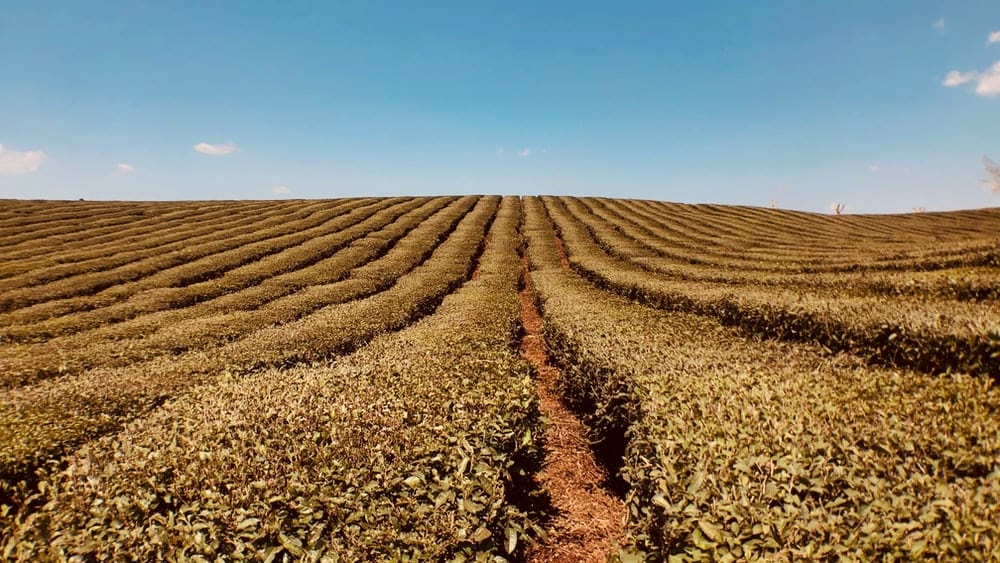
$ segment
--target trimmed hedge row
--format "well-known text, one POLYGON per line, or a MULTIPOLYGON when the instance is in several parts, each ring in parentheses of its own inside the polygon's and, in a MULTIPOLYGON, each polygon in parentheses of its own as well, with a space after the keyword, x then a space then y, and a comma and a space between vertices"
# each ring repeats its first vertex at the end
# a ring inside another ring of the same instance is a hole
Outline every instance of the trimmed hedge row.
MULTIPOLYGON (((745 237, 729 252, 753 261, 739 268, 728 263, 696 262, 694 256, 705 260, 711 253, 704 246, 693 250, 682 258, 676 257, 676 242, 666 243, 623 212, 607 210, 623 202, 586 199, 580 200, 601 221, 596 221, 577 207, 569 209, 575 218, 586 222, 590 231, 606 251, 658 274, 681 280, 779 288, 819 290, 854 296, 884 295, 894 297, 910 297, 978 301, 1000 299, 1000 272, 994 267, 982 266, 920 271, 881 270, 852 272, 810 272, 794 271, 815 268, 804 263, 829 266, 835 260, 847 259, 860 266, 865 263, 857 254, 840 245, 827 259, 807 258, 815 253, 815 242, 799 233, 797 247, 780 249, 765 230, 758 234, 761 240, 752 242, 745 237), (747 245, 762 247, 763 255, 746 252, 747 245), (774 262, 775 268, 765 267, 766 258, 774 262), (786 272, 776 272, 777 265, 783 265, 786 272), (779 251, 781 257, 765 254, 779 251), (652 249, 654 256, 647 255, 652 249)), ((907 244, 912 247, 918 244, 910 240, 907 244)), ((567 198, 561 198, 564 203, 573 203, 567 198)))
POLYGON ((492 230, 492 242, 481 258, 479 276, 445 299, 435 313, 400 332, 383 335, 364 348, 329 365, 259 372, 243 377, 227 377, 171 401, 121 433, 84 446, 71 457, 65 470, 44 475, 40 495, 28 511, 3 517, 8 555, 20 558, 156 559, 309 560, 405 560, 502 561, 538 532, 530 516, 513 502, 526 478, 525 469, 537 460, 540 417, 528 367, 516 354, 519 273, 516 198, 505 200, 492 230))
MULTIPOLYGON (((480 198, 475 208, 465 216, 452 234, 418 267, 395 280, 391 287, 369 297, 330 306, 289 324, 261 329, 225 345, 113 368, 105 367, 8 390, 0 401, 0 493, 18 504, 30 494, 34 471, 85 440, 111 432, 186 389, 224 374, 239 375, 259 370, 324 360, 354 351, 382 333, 398 330, 433 312, 443 298, 468 279, 485 234, 495 214, 500 198, 490 196, 480 198)), ((371 281, 351 278, 339 286, 343 292, 351 292, 371 281)))
POLYGON ((86 332, 53 339, 43 343, 11 346, 0 359, 0 385, 13 386, 56 375, 68 375, 101 366, 123 366, 169 352, 176 354, 191 349, 212 347, 262 328, 295 321, 323 307, 372 294, 387 288, 392 283, 360 285, 351 281, 351 276, 372 266, 403 274, 427 258, 436 246, 439 237, 448 234, 475 203, 476 197, 470 196, 456 202, 430 219, 425 218, 443 205, 443 201, 431 201, 383 229, 353 242, 336 254, 309 267, 270 278, 255 286, 188 307, 155 312, 86 332), (410 266, 400 270, 400 263, 410 266))
MULTIPOLYGON (((168 284, 157 287, 147 287, 126 299, 75 314, 40 320, 27 308, 10 315, 11 320, 25 322, 21 324, 10 323, 4 330, 4 337, 16 342, 36 341, 123 321, 134 317, 167 309, 184 308, 251 287, 267 281, 276 276, 310 267, 334 255, 353 241, 399 220, 403 215, 427 202, 426 199, 415 198, 377 211, 372 214, 347 215, 326 225, 320 232, 306 231, 299 243, 244 265, 225 271, 220 275, 199 283, 183 285, 168 284)), ((74 300, 87 307, 95 300, 89 297, 81 297, 74 300)))
MULTIPOLYGON (((186 240, 165 244, 160 248, 153 247, 140 250, 115 252, 83 263, 58 264, 47 268, 34 269, 25 273, 0 280, 0 287, 6 291, 16 290, 22 293, 41 289, 50 284, 55 284, 37 297, 26 293, 21 299, 5 302, 3 311, 14 310, 53 298, 58 299, 63 297, 68 286, 75 282, 86 292, 92 293, 108 287, 99 283, 94 277, 116 272, 125 276, 123 281, 129 281, 156 271, 152 259, 164 254, 171 255, 195 246, 212 245, 206 247, 227 250, 248 242, 256 242, 262 239, 259 232, 254 238, 255 229, 262 231, 281 226, 298 216, 297 210, 278 207, 264 212, 232 214, 213 230, 207 225, 195 226, 191 237, 186 240), (229 246, 218 246, 227 241, 229 246), (91 291, 92 284, 99 289, 91 291), (55 288, 61 288, 62 292, 55 292, 55 288)), ((189 259, 199 258, 205 254, 189 253, 189 259)))
POLYGON ((883 298, 856 298, 785 291, 765 291, 742 287, 735 290, 723 284, 680 282, 663 278, 627 261, 607 255, 585 227, 573 220, 554 199, 545 199, 547 207, 566 245, 573 268, 599 286, 658 308, 696 313, 715 317, 726 324, 736 326, 753 335, 819 343, 831 350, 857 353, 878 364, 911 368, 930 373, 963 372, 1000 378, 1000 311, 997 304, 944 303, 940 304, 887 300, 883 298))
POLYGON ((236 210, 220 204, 199 205, 189 204, 170 207, 155 213, 145 212, 125 225, 112 228, 80 229, 68 235, 39 238, 29 247, 18 250, 0 251, 0 278, 6 278, 34 270, 60 265, 75 264, 112 255, 141 249, 160 244, 168 244, 177 240, 186 232, 194 231, 213 222, 223 222, 223 218, 246 215, 252 212, 261 213, 254 205, 236 206, 236 210))
MULTIPOLYGON (((604 207, 624 209, 618 212, 603 212, 599 201, 591 199, 559 198, 560 203, 575 205, 577 218, 586 219, 591 213, 612 228, 642 235, 636 237, 662 258, 677 263, 732 270, 737 272, 804 273, 824 273, 915 271, 931 271, 946 268, 1000 266, 1000 246, 994 229, 967 235, 957 211, 937 218, 937 236, 916 236, 900 225, 876 235, 849 221, 857 217, 833 217, 812 215, 801 218, 795 230, 777 224, 783 217, 800 215, 792 212, 768 210, 770 226, 752 235, 745 232, 742 237, 721 232, 719 227, 698 224, 708 214, 698 206, 681 206, 673 204, 656 212, 642 211, 640 203, 613 200, 604 207), (685 212, 672 211, 677 207, 690 207, 699 209, 685 212), (581 212, 577 203, 587 203, 588 210, 581 212), (830 221, 842 223, 831 229, 830 221)), ((994 214, 978 218, 976 225, 1000 224, 1000 218, 994 214)), ((733 229, 741 227, 734 219, 733 229)))
POLYGON ((933 213, 890 215, 856 215, 834 216, 785 210, 752 208, 737 206, 670 204, 651 201, 650 208, 659 210, 649 215, 655 223, 672 223, 682 215, 687 219, 674 225, 674 233, 684 238, 691 229, 702 234, 700 241, 711 246, 722 242, 723 249, 752 240, 766 247, 774 245, 790 251, 796 251, 815 256, 816 260, 806 261, 821 264, 831 260, 849 264, 853 258, 862 262, 952 256, 974 249, 986 241, 996 242, 996 225, 1000 220, 998 209, 987 209, 933 213), (720 231, 729 233, 720 240, 713 241, 720 231))
POLYGON ((171 252, 140 257, 126 264, 105 269, 97 265, 92 272, 82 273, 47 283, 42 279, 32 279, 30 284, 43 284, 20 287, 21 279, 0 280, 0 287, 13 286, 0 297, 0 311, 6 312, 50 300, 83 295, 91 295, 107 289, 106 296, 116 299, 129 295, 136 290, 162 286, 164 281, 177 286, 189 285, 219 275, 227 270, 256 260, 302 241, 306 231, 314 229, 321 230, 323 224, 332 221, 359 208, 377 208, 391 204, 390 200, 353 200, 318 211, 304 219, 271 218, 268 226, 248 221, 239 237, 232 232, 212 235, 209 241, 192 246, 184 245, 171 252))
POLYGON ((748 339, 707 317, 648 308, 600 291, 533 249, 553 245, 541 215, 534 219, 529 205, 529 251, 534 258, 532 278, 545 319, 545 338, 564 375, 563 389, 570 401, 584 412, 594 442, 627 486, 629 548, 619 555, 623 561, 696 561, 841 559, 852 560, 996 560, 1000 555, 1000 392, 988 379, 959 375, 943 377, 867 367, 847 356, 829 358, 814 346, 748 339))
POLYGON ((29 246, 36 240, 40 240, 44 243, 56 238, 61 239, 78 240, 84 233, 103 232, 120 228, 133 222, 149 213, 155 213, 156 203, 129 202, 123 205, 121 202, 95 203, 80 205, 74 210, 70 204, 66 211, 53 211, 53 202, 44 202, 34 210, 23 210, 19 217, 9 219, 0 224, 0 252, 21 250, 29 246), (80 229, 81 223, 86 223, 86 228, 80 229))

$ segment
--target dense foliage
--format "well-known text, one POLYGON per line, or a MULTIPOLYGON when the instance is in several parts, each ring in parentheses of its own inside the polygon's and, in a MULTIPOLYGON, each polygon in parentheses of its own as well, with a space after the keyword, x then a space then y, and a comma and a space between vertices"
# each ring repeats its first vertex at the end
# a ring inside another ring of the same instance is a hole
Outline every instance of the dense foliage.
POLYGON ((535 480, 546 432, 529 367, 518 355, 522 252, 543 317, 549 356, 562 370, 561 395, 586 423, 594 449, 630 510, 621 560, 1000 560, 1000 209, 880 216, 825 216, 780 210, 587 198, 463 196, 264 202, 0 202, 0 554, 13 560, 517 560, 544 529, 548 513, 535 480))
MULTIPOLYGON (((526 204, 534 283, 546 317, 546 339, 564 374, 564 395, 586 415, 593 439, 620 470, 630 506, 630 554, 679 561, 754 559, 800 560, 814 558, 996 560, 1000 554, 1000 394, 990 378, 967 375, 935 376, 907 370, 872 368, 850 356, 832 356, 820 346, 759 339, 724 326, 725 319, 652 309, 608 294, 560 265, 545 207, 533 199, 526 204)), ((582 241, 566 236, 567 249, 579 251, 582 241)))

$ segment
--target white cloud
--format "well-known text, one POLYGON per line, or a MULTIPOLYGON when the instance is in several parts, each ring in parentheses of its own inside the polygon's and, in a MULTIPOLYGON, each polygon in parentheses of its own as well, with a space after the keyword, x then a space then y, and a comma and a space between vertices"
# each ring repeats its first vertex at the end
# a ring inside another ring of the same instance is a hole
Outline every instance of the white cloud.
POLYGON ((977 78, 978 82, 976 89, 976 93, 981 96, 988 97, 1000 96, 1000 61, 997 61, 991 68, 984 72, 979 74, 977 78))
POLYGON ((945 18, 942 17, 936 21, 932 24, 932 27, 937 30, 942 30, 945 28, 946 24, 945 18))
POLYGON ((135 167, 129 164, 125 163, 119 163, 116 167, 116 173, 121 174, 129 174, 135 172, 135 167))
POLYGON ((275 195, 286 195, 290 193, 290 189, 286 186, 282 185, 272 187, 272 193, 275 195))
POLYGON ((942 84, 948 87, 953 87, 972 82, 976 83, 975 93, 980 96, 985 97, 995 97, 1000 96, 1000 60, 985 71, 981 72, 966 72, 952 71, 948 73, 942 84))
POLYGON ((991 44, 1000 43, 1000 31, 995 31, 989 34, 987 44, 991 44))
POLYGON ((530 157, 532 153, 532 149, 531 148, 525 147, 517 153, 520 158, 525 158, 530 157))
POLYGON ((193 146, 194 150, 200 153, 215 156, 221 156, 228 155, 236 151, 237 149, 236 145, 230 142, 219 144, 212 144, 205 142, 201 142, 193 146))
POLYGON ((872 165, 867 166, 867 171, 873 174, 878 173, 882 170, 880 166, 875 164, 870 164, 872 165))
POLYGON ((29 173, 37 171, 42 163, 48 157, 45 153, 37 150, 24 152, 6 149, 0 144, 0 174, 18 174, 29 173))
POLYGON ((964 73, 956 70, 952 70, 947 74, 942 84, 947 87, 955 87, 974 80, 978 77, 976 72, 966 72, 964 73))

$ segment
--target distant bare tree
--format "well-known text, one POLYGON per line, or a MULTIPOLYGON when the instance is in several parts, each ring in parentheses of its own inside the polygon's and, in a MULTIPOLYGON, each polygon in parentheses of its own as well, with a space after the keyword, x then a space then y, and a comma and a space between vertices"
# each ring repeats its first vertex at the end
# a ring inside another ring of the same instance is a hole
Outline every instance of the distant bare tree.
POLYGON ((837 215, 841 215, 846 208, 846 204, 842 203, 835 202, 830 205, 831 210, 837 215))
POLYGON ((984 185, 994 194, 1000 194, 1000 166, 989 158, 983 155, 982 163, 989 177, 983 180, 984 185))
POLYGON ((777 206, 775 198, 770 201, 770 206, 772 209, 776 209, 777 206))
POLYGON ((913 208, 913 212, 916 213, 921 213, 926 212, 926 207, 922 206, 918 206, 913 208))

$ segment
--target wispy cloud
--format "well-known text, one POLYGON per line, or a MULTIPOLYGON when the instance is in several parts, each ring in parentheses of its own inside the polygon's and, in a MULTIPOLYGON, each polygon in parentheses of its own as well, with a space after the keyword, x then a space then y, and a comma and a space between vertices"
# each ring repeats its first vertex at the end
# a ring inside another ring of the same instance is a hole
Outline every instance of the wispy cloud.
POLYGON ((972 82, 976 82, 975 93, 983 97, 995 97, 1000 96, 1000 60, 984 71, 980 72, 973 71, 969 72, 952 71, 948 73, 942 84, 948 87, 953 87, 972 82))
POLYGON ((524 148, 517 152, 518 157, 522 158, 526 158, 531 156, 533 152, 531 148, 527 147, 524 148))
POLYGON ((873 174, 881 172, 882 169, 880 165, 875 164, 871 164, 866 167, 866 168, 869 173, 873 173, 873 174))
POLYGON ((277 195, 287 195, 292 191, 286 186, 282 185, 272 187, 272 194, 277 195))
POLYGON ((1000 61, 998 61, 987 71, 978 75, 978 83, 976 89, 976 93, 981 96, 992 97, 1000 96, 1000 61))
MULTIPOLYGON (((941 85, 948 87, 955 87, 969 83, 975 83, 974 93, 983 97, 1000 97, 1000 61, 998 61, 984 71, 970 71, 966 72, 955 70, 948 72, 941 85)), ((1000 31, 993 31, 988 35, 987 44, 1000 43, 1000 31)))
POLYGON ((237 146, 230 142, 219 144, 213 144, 205 142, 201 142, 193 146, 194 150, 203 154, 215 156, 222 156, 231 154, 237 150, 237 146))
POLYGON ((115 172, 121 175, 130 174, 136 171, 135 167, 129 164, 124 163, 117 164, 115 172))
POLYGON ((946 25, 946 21, 943 17, 939 19, 932 23, 932 27, 937 30, 941 31, 945 29, 946 25))
POLYGON ((977 72, 964 72, 953 70, 948 73, 942 83, 944 86, 951 87, 955 87, 969 82, 975 80, 977 76, 977 72))
POLYGON ((19 151, 6 149, 0 144, 0 174, 20 174, 36 172, 47 157, 45 153, 39 150, 27 151, 19 151))

